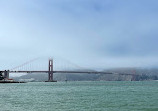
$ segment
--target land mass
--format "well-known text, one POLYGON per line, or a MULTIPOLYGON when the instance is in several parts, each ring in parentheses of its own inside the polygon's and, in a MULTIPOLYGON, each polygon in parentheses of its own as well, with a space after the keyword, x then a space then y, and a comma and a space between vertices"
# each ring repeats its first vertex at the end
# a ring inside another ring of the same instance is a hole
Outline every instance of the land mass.
MULTIPOLYGON (((55 72, 54 76, 54 80, 61 81, 137 81, 154 80, 158 80, 158 69, 156 68, 149 69, 145 68, 117 68, 113 69, 104 70, 102 71, 112 72, 116 74, 74 74, 56 74, 55 72), (117 74, 117 73, 132 74, 136 76, 128 75, 121 75, 117 74)), ((41 74, 35 73, 37 74, 29 74, 18 77, 14 77, 13 79, 15 79, 17 81, 46 81, 48 78, 48 74, 41 74)))

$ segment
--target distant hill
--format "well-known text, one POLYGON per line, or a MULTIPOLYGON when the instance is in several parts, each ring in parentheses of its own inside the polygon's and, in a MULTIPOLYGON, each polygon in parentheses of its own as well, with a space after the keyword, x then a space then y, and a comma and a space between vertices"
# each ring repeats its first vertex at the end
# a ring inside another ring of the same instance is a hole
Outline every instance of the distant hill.
MULTIPOLYGON (((54 80, 61 81, 66 81, 64 80, 73 81, 92 81, 97 80, 98 76, 99 75, 91 74, 93 75, 89 74, 54 74, 54 80)), ((28 75, 24 75, 19 77, 13 77, 13 79, 18 80, 18 81, 22 79, 27 79, 25 80, 29 79, 27 80, 32 79, 34 79, 34 81, 44 81, 48 80, 48 74, 26 74, 28 75)))
MULTIPOLYGON (((66 81, 64 80, 73 81, 101 81, 99 80, 108 81, 129 81, 133 80, 135 81, 152 80, 157 80, 158 78, 158 69, 154 69, 138 68, 116 68, 112 69, 104 70, 104 71, 116 73, 133 74, 138 75, 134 77, 130 75, 126 75, 110 74, 105 74, 107 75, 101 74, 70 74, 54 74, 54 80, 61 81, 66 81)), ((35 73, 37 74, 29 74, 18 77, 14 77, 14 79, 20 81, 18 80, 39 81, 44 81, 48 80, 48 74, 39 74, 35 73)))
POLYGON ((158 68, 112 68, 114 69, 103 70, 106 71, 111 72, 124 73, 132 74, 141 75, 146 75, 150 76, 154 75, 158 75, 158 68))

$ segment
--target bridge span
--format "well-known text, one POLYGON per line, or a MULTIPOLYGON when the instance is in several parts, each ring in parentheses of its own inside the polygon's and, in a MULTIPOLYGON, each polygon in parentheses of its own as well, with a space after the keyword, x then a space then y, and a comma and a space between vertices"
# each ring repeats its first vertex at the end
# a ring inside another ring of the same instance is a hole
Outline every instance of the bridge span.
POLYGON ((39 70, 35 71, 30 71, 32 70, 28 71, 24 71, 26 70, 21 71, 17 71, 11 70, 0 71, 2 73, 4 73, 4 77, 5 79, 9 79, 9 73, 47 73, 48 75, 48 81, 46 82, 55 82, 53 78, 53 74, 56 73, 75 73, 73 74, 77 73, 76 74, 80 73, 91 74, 112 74, 125 75, 129 75, 133 76, 133 74, 121 73, 106 72, 102 71, 57 71, 53 70, 53 60, 51 59, 49 60, 48 71, 37 71, 39 70))

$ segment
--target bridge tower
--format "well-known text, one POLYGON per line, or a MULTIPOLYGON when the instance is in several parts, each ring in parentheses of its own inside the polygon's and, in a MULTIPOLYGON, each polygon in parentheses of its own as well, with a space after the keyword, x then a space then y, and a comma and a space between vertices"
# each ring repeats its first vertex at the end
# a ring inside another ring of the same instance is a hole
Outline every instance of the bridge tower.
POLYGON ((48 81, 51 82, 53 81, 53 60, 51 58, 49 61, 48 72, 49 70, 48 75, 48 81))
POLYGON ((132 76, 131 81, 136 81, 136 70, 133 70, 132 73, 133 73, 132 76))

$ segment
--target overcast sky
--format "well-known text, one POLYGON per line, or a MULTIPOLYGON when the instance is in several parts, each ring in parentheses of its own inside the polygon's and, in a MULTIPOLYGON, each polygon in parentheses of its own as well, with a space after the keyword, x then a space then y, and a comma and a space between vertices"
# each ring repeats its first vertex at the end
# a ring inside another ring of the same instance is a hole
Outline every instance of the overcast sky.
POLYGON ((31 59, 39 57, 60 57, 70 61, 83 67, 96 68, 126 67, 145 67, 158 66, 158 0, 0 0, 0 55, 0 69, 11 68, 31 59))

